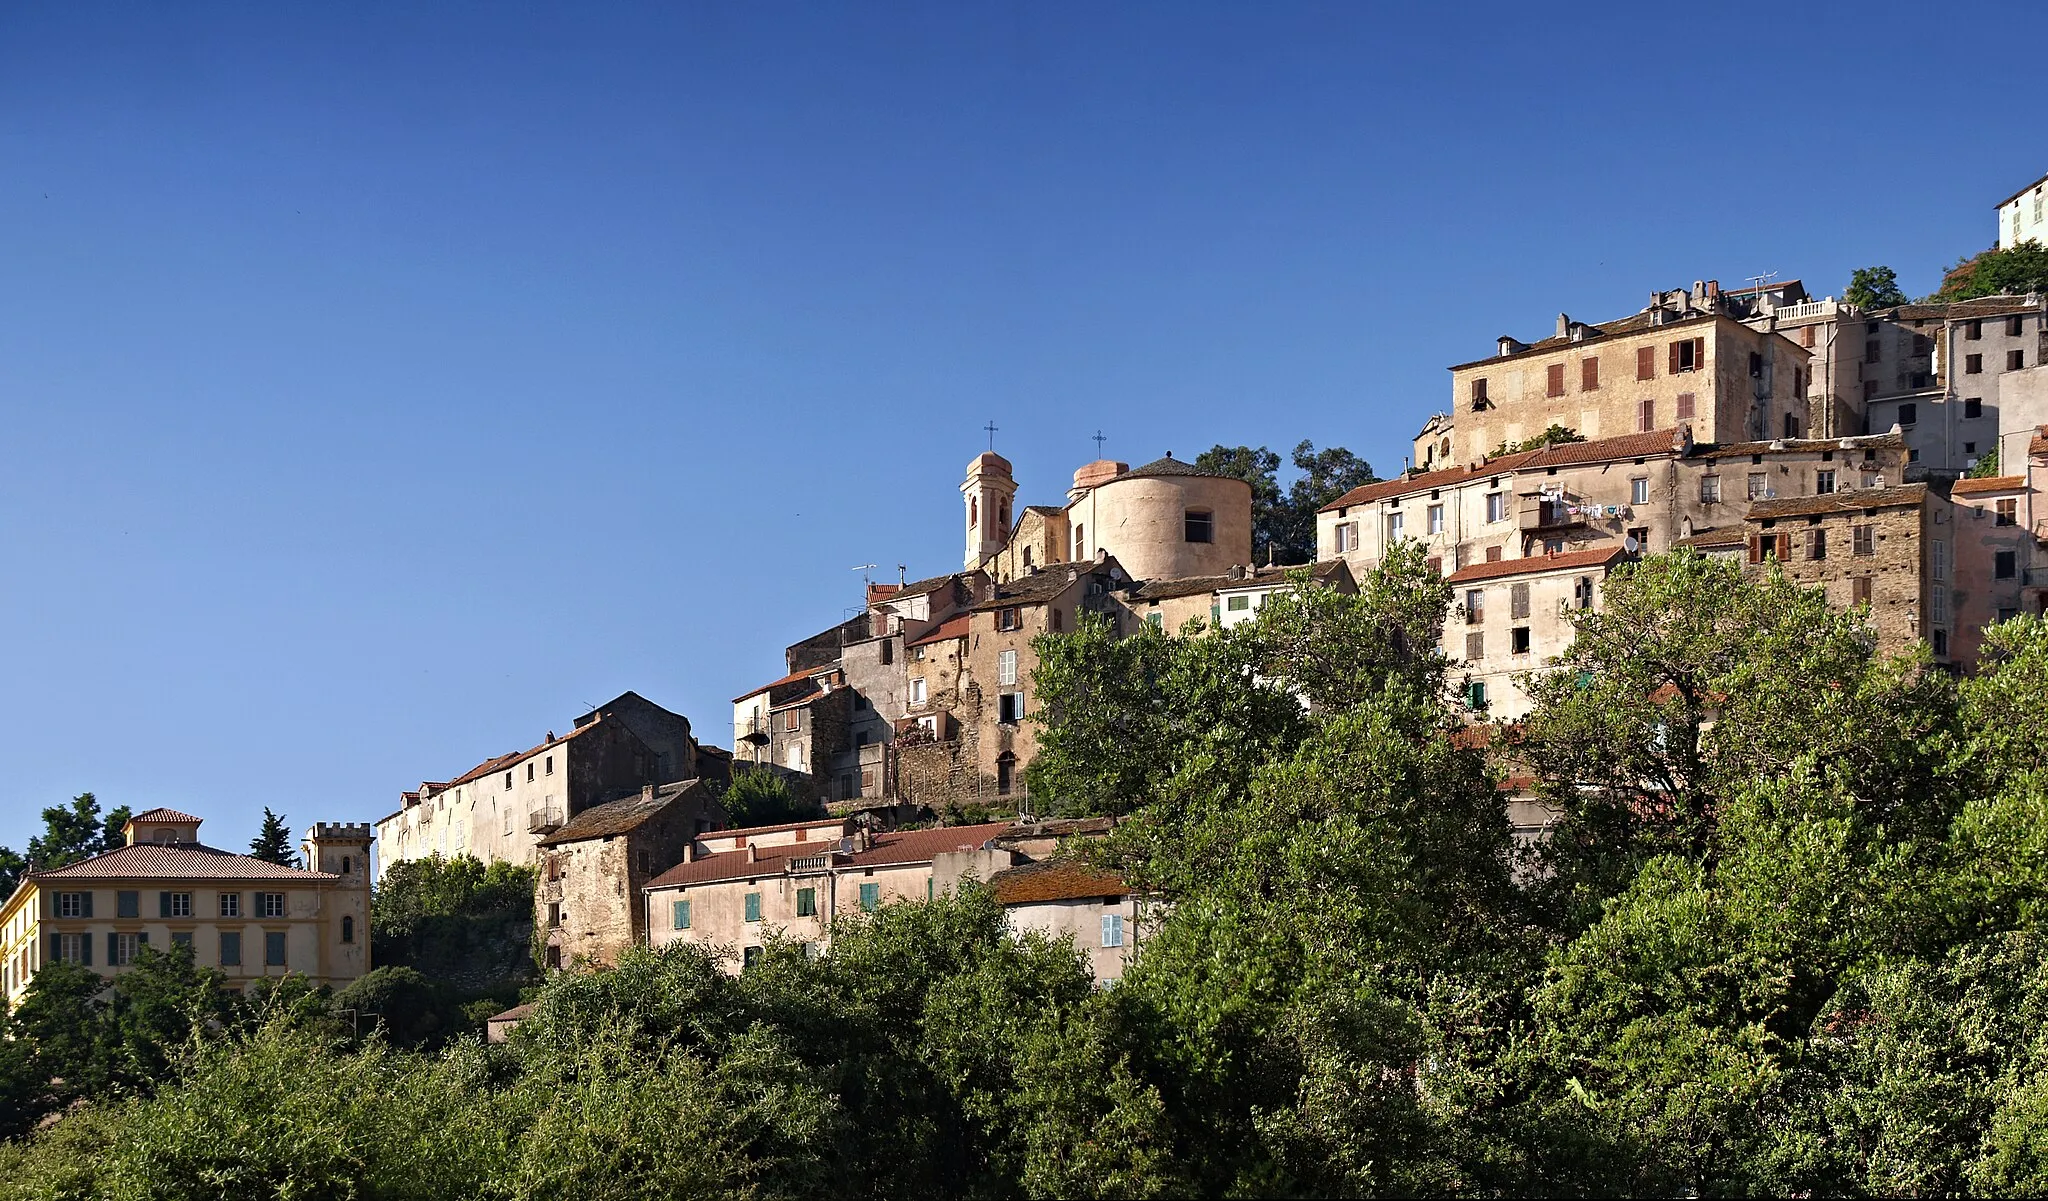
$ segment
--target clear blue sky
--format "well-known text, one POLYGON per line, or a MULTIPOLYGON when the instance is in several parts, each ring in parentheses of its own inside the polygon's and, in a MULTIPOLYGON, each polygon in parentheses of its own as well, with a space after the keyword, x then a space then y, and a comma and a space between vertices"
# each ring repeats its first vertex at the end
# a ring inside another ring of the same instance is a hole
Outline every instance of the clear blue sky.
POLYGON ((730 696, 781 673, 781 648, 859 603, 859 563, 932 575, 960 563, 958 476, 994 417, 1028 502, 1056 500, 1100 428, 1111 456, 1137 461, 1223 443, 1348 445, 1391 474, 1420 421, 1447 398, 1446 365, 1486 354, 1497 335, 1541 336, 1561 309, 1594 321, 1638 310, 1651 290, 1772 270, 1837 294, 1854 266, 1893 263, 1909 293, 1931 290, 1943 265, 1994 240, 1993 204, 2048 169, 2032 86, 2048 8, 1621 6, 1054 4, 461 6, 457 5, 10 5, 0 15, 0 762, 0 840, 21 847, 41 806, 91 788, 108 804, 171 805, 206 817, 209 842, 241 845, 266 802, 304 823, 380 817, 404 789, 565 728, 583 707, 630 688, 691 716, 702 739, 730 746, 730 696))

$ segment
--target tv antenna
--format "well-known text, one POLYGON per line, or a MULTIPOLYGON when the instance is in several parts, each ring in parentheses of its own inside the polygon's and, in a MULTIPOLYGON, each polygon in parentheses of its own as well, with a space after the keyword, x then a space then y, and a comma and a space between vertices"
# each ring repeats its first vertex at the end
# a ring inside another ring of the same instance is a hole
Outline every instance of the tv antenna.
POLYGON ((869 564, 857 565, 848 570, 864 572, 864 583, 872 583, 871 579, 866 574, 867 572, 877 568, 878 565, 873 563, 867 563, 869 564))
POLYGON ((993 451, 993 438, 995 433, 1000 429, 991 419, 983 428, 989 436, 988 440, 990 453, 993 451))
POLYGON ((1745 277, 1753 284, 1752 291, 1760 295, 1769 281, 1777 277, 1780 273, 1776 271, 1769 271, 1756 275, 1745 277))

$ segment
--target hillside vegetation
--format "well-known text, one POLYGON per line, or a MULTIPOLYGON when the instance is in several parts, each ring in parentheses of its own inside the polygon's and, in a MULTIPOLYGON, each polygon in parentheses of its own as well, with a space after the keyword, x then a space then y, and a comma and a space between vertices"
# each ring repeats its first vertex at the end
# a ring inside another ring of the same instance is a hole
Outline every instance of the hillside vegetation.
POLYGON ((1459 729, 1449 666, 1435 650, 1449 594, 1416 551, 1396 553, 1350 597, 1312 590, 1270 600, 1257 621, 1203 639, 1113 638, 1097 624, 1042 643, 1042 745, 1031 788, 1071 812, 1128 814, 1099 856, 1164 903, 1121 984, 1095 990, 1071 947, 1011 937, 985 889, 847 919, 826 957, 779 944, 742 976, 686 945, 633 953, 615 970, 553 976, 509 1045, 462 1038, 412 1051, 279 997, 216 1022, 167 1021, 134 1037, 162 1055, 92 1087, 61 1122, 0 1149, 0 1191, 23 1197, 565 1198, 1010 1196, 2042 1193, 2048 1179, 2048 627, 2030 617, 1994 629, 1984 674, 1958 682, 1916 657, 1880 658, 1860 615, 1831 612, 1815 594, 1680 552, 1619 571, 1527 722, 1495 740, 1563 813, 1551 842, 1519 855, 1505 823, 1493 764, 1459 729))

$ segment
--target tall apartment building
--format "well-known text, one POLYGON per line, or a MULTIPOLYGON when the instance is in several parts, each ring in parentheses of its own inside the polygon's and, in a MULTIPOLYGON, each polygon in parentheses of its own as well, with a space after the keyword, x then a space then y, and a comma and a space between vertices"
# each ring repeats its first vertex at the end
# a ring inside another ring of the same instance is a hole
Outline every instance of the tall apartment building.
POLYGON ((639 792, 644 786, 690 779, 727 780, 732 756, 693 739, 689 720, 629 691, 575 720, 567 734, 548 733, 542 742, 524 750, 492 757, 445 782, 429 782, 401 795, 401 808, 376 822, 382 849, 379 871, 394 862, 435 856, 471 855, 486 862, 536 863, 538 842, 583 810, 639 792))
POLYGON ((1999 203, 1997 207, 1998 249, 2009 249, 2026 241, 2048 241, 2048 212, 2044 212, 2044 204, 2048 204, 2048 175, 2044 175, 1999 203))

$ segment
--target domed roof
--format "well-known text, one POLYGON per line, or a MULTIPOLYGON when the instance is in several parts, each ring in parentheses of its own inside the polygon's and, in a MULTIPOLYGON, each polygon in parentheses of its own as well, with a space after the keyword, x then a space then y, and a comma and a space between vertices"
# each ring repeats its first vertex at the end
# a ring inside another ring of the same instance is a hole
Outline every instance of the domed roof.
POLYGON ((1186 462, 1174 459, 1170 453, 1166 456, 1119 475, 1118 480, 1153 477, 1196 477, 1230 479, 1237 478, 1222 473, 1205 470, 1186 462))

